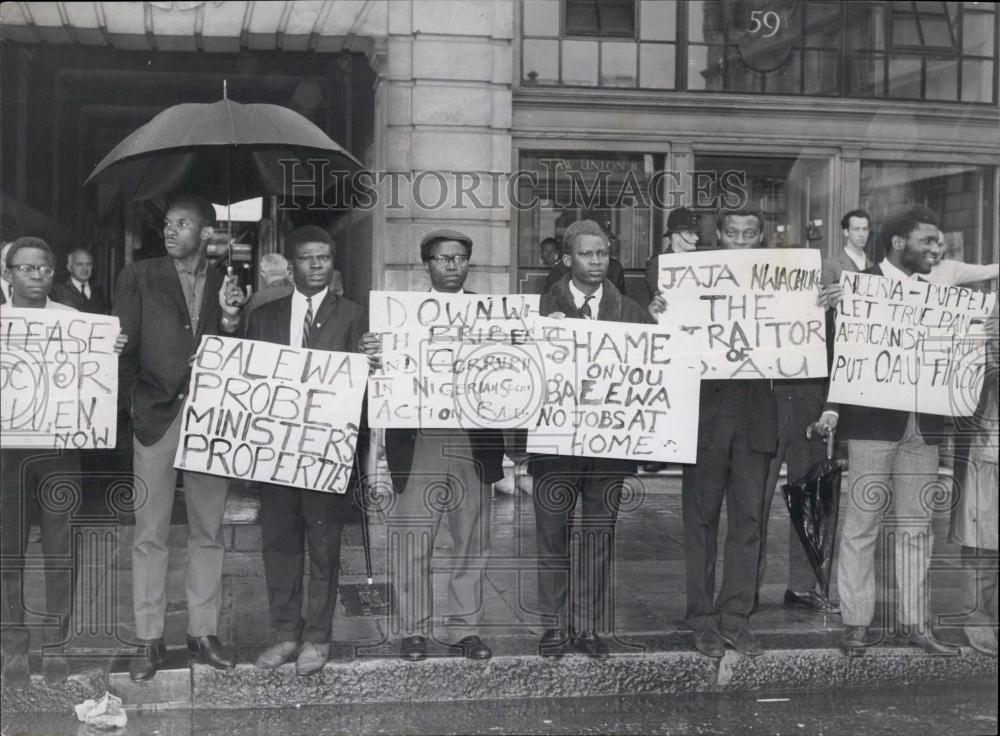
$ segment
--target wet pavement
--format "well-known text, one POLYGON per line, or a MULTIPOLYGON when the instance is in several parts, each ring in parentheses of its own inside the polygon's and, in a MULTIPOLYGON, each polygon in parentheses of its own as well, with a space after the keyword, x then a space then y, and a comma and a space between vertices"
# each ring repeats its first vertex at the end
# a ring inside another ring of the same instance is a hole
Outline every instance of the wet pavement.
MULTIPOLYGON (((848 689, 817 692, 632 696, 589 698, 555 698, 451 703, 358 705, 227 711, 212 710, 130 713, 127 728, 112 732, 117 736, 280 736, 351 734, 758 734, 799 734, 811 736, 862 736, 890 734, 921 736, 992 734, 997 732, 997 686, 993 685, 913 687, 875 690, 848 689)), ((76 723, 71 715, 5 715, 3 722, 4 736, 94 736, 98 733, 76 723)))

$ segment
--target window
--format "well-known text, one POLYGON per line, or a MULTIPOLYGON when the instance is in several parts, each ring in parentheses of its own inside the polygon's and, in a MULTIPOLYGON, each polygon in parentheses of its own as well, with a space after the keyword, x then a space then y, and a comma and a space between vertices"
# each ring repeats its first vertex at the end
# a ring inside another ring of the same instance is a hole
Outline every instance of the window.
POLYGON ((734 92, 743 93, 905 99, 987 104, 996 104, 997 11, 992 3, 915 0, 803 0, 796 2, 766 0, 522 0, 522 84, 734 92))

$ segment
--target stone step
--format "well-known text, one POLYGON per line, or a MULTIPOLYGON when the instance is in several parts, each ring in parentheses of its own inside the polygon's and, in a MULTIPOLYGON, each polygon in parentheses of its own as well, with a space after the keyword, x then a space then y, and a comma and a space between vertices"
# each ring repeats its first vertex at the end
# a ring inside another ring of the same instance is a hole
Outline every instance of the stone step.
POLYGON ((534 656, 535 637, 515 636, 491 640, 496 655, 487 662, 475 662, 452 656, 441 656, 414 663, 398 661, 384 645, 349 647, 341 643, 323 671, 309 677, 298 677, 292 664, 267 672, 245 662, 225 673, 200 664, 183 666, 184 650, 171 650, 166 668, 148 683, 132 683, 126 671, 124 657, 110 673, 94 670, 74 674, 64 686, 47 686, 38 675, 25 690, 2 690, 4 712, 69 711, 75 703, 111 690, 131 709, 284 707, 302 705, 420 702, 681 693, 825 689, 841 687, 875 687, 917 683, 988 682, 997 680, 997 662, 964 647, 958 657, 932 657, 914 649, 889 646, 870 649, 865 656, 849 658, 831 646, 831 636, 804 635, 760 636, 768 650, 760 657, 748 658, 729 650, 721 660, 709 659, 687 649, 683 638, 659 635, 611 642, 612 656, 604 661, 571 654, 555 661, 534 656))

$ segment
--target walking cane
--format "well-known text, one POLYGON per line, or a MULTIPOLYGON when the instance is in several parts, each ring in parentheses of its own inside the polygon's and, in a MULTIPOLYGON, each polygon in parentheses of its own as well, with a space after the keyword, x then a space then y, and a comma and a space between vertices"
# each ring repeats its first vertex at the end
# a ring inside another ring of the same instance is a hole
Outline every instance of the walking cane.
POLYGON ((378 489, 377 475, 378 461, 378 449, 382 442, 383 429, 370 429, 369 436, 369 446, 363 469, 364 477, 362 483, 363 488, 361 499, 362 523, 362 531, 367 580, 368 585, 373 585, 373 572, 368 515, 367 494, 378 489))

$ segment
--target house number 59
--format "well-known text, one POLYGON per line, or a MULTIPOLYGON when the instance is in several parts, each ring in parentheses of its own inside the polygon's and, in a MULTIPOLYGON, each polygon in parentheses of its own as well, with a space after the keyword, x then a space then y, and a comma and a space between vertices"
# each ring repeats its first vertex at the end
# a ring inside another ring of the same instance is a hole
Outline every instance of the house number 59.
POLYGON ((769 11, 755 10, 751 12, 751 25, 749 29, 749 34, 756 34, 760 33, 762 38, 769 38, 774 36, 779 32, 781 24, 780 16, 775 11, 769 11))

